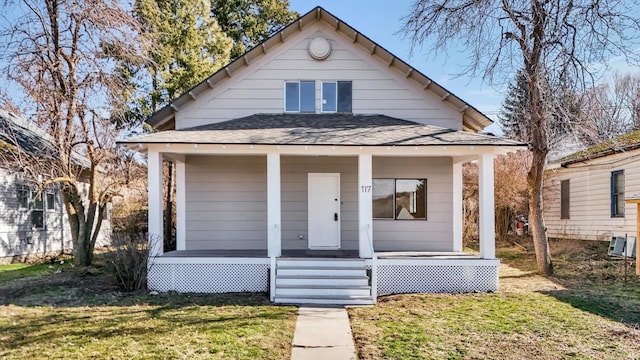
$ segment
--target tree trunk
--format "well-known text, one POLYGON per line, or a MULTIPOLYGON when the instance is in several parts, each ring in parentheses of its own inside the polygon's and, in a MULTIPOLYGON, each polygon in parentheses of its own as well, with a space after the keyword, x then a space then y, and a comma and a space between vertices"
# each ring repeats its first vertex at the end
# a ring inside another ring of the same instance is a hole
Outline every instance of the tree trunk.
POLYGON ((532 155, 531 167, 528 173, 527 178, 530 202, 529 207, 529 229, 533 236, 533 240, 536 256, 538 271, 549 276, 553 273, 553 269, 543 216, 542 189, 544 167, 548 150, 547 130, 545 124, 545 108, 543 96, 538 79, 540 73, 540 69, 535 61, 535 65, 527 68, 527 75, 529 76, 530 116, 529 130, 530 144, 532 155))
POLYGON ((542 205, 542 183, 544 166, 546 154, 539 151, 533 151, 533 155, 531 168, 528 174, 528 178, 530 201, 529 224, 529 229, 532 235, 536 256, 538 271, 544 274, 550 275, 553 273, 553 269, 543 216, 542 205))

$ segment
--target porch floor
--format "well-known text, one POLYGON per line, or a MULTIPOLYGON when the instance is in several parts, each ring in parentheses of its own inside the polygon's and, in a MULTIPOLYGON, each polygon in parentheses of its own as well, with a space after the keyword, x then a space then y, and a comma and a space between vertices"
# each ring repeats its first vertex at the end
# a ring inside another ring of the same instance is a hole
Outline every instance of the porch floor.
MULTIPOLYGON (((238 250, 190 250, 170 251, 160 255, 163 257, 193 257, 212 258, 217 257, 230 258, 234 257, 253 258, 268 258, 267 250, 261 249, 240 249, 238 250)), ((379 259, 440 259, 444 260, 467 259, 479 259, 479 255, 474 253, 454 252, 405 251, 381 251, 383 252, 375 252, 379 259)), ((340 258, 358 258, 359 254, 358 250, 310 250, 306 249, 294 250, 282 250, 282 257, 340 258)))

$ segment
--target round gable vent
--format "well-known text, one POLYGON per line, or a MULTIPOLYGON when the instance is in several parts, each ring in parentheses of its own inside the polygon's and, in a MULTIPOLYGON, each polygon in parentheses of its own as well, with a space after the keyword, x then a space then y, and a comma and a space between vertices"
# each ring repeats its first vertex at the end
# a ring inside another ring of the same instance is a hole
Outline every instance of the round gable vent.
POLYGON ((323 60, 329 57, 331 50, 331 46, 328 40, 323 38, 317 37, 310 42, 308 51, 311 56, 312 57, 317 60, 323 60))

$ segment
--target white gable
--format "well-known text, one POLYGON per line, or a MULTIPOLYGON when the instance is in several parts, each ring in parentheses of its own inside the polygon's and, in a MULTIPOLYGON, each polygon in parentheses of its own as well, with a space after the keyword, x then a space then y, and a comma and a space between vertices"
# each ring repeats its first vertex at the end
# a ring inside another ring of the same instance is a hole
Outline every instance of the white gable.
POLYGON ((283 43, 269 50, 266 55, 258 58, 226 79, 215 84, 214 88, 196 96, 195 100, 184 105, 175 113, 176 129, 186 128, 229 120, 260 113, 284 113, 284 81, 316 80, 316 111, 320 113, 321 81, 352 81, 353 114, 379 114, 446 128, 462 130, 462 113, 449 102, 424 89, 419 83, 383 61, 378 57, 374 57, 362 47, 354 44, 349 38, 322 22, 317 22, 285 39, 283 43), (311 40, 318 37, 326 38, 331 43, 332 51, 326 60, 315 60, 308 54, 308 47, 311 40))

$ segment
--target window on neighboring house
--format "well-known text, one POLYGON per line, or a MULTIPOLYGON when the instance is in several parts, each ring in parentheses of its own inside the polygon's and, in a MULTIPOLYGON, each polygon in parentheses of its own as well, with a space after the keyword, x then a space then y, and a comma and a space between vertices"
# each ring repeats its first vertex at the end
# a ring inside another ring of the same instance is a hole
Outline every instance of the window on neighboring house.
POLYGON ((287 81, 285 84, 285 112, 315 112, 315 81, 287 81))
POLYGON ((624 201, 625 183, 624 171, 621 170, 611 172, 611 217, 624 217, 624 209, 625 205, 624 201))
POLYGON ((47 210, 55 210, 56 208, 56 199, 55 194, 51 193, 47 193, 46 196, 46 202, 47 210))
POLYGON ((560 219, 570 219, 570 180, 561 180, 561 192, 560 196, 561 200, 561 214, 560 219))
POLYGON ((426 220, 426 203, 427 179, 373 179, 373 218, 380 219, 387 219, 404 220, 419 219, 426 220))
POLYGON ((32 226, 37 229, 44 229, 44 210, 43 195, 42 193, 32 192, 33 200, 31 212, 32 226))
POLYGON ((18 208, 23 209, 29 209, 29 201, 30 201, 29 197, 30 193, 28 189, 22 188, 18 190, 18 208))
POLYGON ((322 82, 322 112, 331 112, 348 113, 352 112, 352 81, 338 81, 336 82, 322 82))

